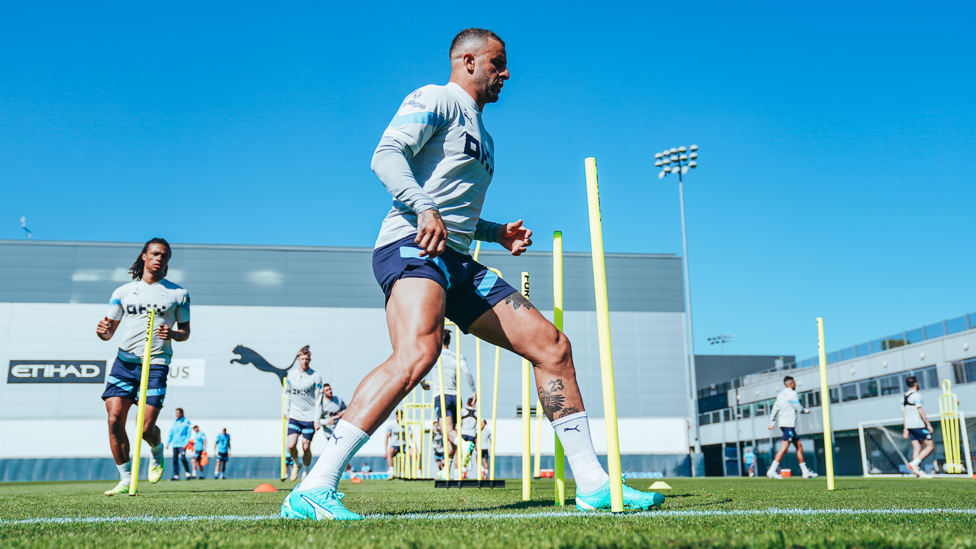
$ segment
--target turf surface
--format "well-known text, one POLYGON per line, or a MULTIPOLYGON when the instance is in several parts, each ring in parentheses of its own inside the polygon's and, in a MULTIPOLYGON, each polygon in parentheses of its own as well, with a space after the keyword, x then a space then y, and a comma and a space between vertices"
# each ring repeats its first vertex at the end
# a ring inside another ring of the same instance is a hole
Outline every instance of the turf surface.
MULTIPOLYGON (((434 490, 431 482, 371 481, 356 485, 343 481, 347 507, 358 513, 381 516, 357 523, 320 523, 257 518, 276 514, 287 491, 285 482, 271 481, 283 490, 276 493, 251 493, 258 481, 142 482, 139 497, 100 495, 115 484, 107 482, 32 483, 0 483, 0 547, 205 547, 320 547, 365 549, 377 547, 511 548, 594 547, 856 547, 971 547, 976 545, 976 511, 953 513, 932 509, 976 510, 976 480, 838 479, 836 492, 827 493, 825 481, 746 479, 667 479, 672 488, 662 511, 641 515, 577 514, 570 502, 563 509, 552 505, 552 480, 533 482, 533 500, 522 502, 520 482, 511 480, 507 490, 434 490), (895 508, 920 511, 885 514, 801 514, 774 510, 882 510, 895 508), (32 518, 94 518, 102 522, 14 522, 32 518), (153 517, 134 521, 104 522, 125 517, 153 517), (203 518, 211 516, 251 517, 239 520, 203 518), (556 512, 572 516, 538 516, 556 512)), ((651 480, 631 480, 627 484, 645 490, 651 480)), ((573 483, 568 483, 567 494, 573 495, 573 483)))

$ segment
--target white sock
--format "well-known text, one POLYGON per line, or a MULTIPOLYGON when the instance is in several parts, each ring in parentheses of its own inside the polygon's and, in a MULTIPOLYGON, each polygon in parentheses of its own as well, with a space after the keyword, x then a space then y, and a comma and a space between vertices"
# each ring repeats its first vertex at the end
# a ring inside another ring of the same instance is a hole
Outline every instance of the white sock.
POLYGON ((917 460, 912 460, 910 463, 916 467, 920 465, 920 460, 915 459, 917 460))
POLYGON ((131 459, 123 464, 117 466, 120 476, 121 481, 131 482, 131 467, 132 463, 131 459))
POLYGON ((598 459, 590 435, 586 411, 559 418, 551 424, 564 449, 565 455, 573 474, 579 492, 590 493, 602 487, 609 479, 598 459))
POLYGON ((342 472, 353 456, 369 439, 369 435, 348 421, 338 420, 332 435, 326 440, 326 448, 301 483, 301 491, 326 488, 336 490, 342 472))
POLYGON ((800 463, 800 467, 803 473, 808 473, 809 471, 804 461, 804 463, 800 463))
POLYGON ((777 460, 772 461, 772 462, 768 471, 771 472, 776 472, 780 464, 777 460))

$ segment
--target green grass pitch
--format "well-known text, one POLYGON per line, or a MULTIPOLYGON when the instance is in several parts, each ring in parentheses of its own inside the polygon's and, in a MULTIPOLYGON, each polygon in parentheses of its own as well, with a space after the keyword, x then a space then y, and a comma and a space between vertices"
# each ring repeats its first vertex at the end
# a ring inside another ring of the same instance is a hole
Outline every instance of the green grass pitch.
MULTIPOLYGON (((510 481, 508 490, 435 490, 431 482, 369 481, 356 485, 342 481, 347 508, 374 518, 356 523, 320 523, 259 517, 276 516, 289 485, 272 480, 282 491, 275 493, 251 493, 259 481, 247 480, 141 483, 138 497, 101 495, 115 482, 0 483, 0 547, 88 547, 153 549, 167 547, 290 547, 344 548, 435 547, 455 549, 590 547, 973 547, 976 541, 976 480, 839 478, 836 491, 828 494, 825 481, 746 479, 666 479, 672 487, 662 510, 643 514, 577 513, 571 503, 561 509, 552 505, 552 480, 534 481, 532 501, 522 503, 520 481, 510 481), (86 521, 34 521, 54 518, 91 519, 86 521), (127 517, 144 517, 139 520, 117 520, 127 517), (861 511, 890 510, 887 514, 861 511)), ((646 490, 651 480, 630 480, 629 485, 646 490)), ((569 481, 566 493, 571 497, 575 488, 569 481)))

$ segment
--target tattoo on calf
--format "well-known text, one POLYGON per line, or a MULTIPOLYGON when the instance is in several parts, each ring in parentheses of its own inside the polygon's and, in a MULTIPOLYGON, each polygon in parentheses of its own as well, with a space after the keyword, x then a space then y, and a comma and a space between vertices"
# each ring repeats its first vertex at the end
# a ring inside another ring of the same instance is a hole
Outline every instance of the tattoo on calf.
POLYGON ((559 417, 564 417, 581 412, 578 408, 570 406, 571 407, 566 407, 562 412, 559 417))
POLYGON ((550 389, 548 392, 544 388, 540 387, 538 391, 540 402, 547 417, 551 421, 556 418, 556 413, 562 410, 565 402, 565 396, 561 394, 555 394, 559 391, 564 390, 562 379, 548 382, 550 389))
POLYGON ((530 310, 534 308, 533 306, 526 298, 516 291, 511 294, 505 298, 505 304, 513 306, 513 310, 517 310, 521 307, 525 307, 526 309, 530 310))

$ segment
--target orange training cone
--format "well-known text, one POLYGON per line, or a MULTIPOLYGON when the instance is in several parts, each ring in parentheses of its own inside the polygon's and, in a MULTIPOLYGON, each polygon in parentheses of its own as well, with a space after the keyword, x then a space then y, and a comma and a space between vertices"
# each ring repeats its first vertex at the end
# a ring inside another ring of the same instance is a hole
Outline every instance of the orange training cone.
POLYGON ((265 483, 261 484, 252 491, 258 493, 271 492, 276 492, 278 491, 275 487, 270 484, 265 483))

